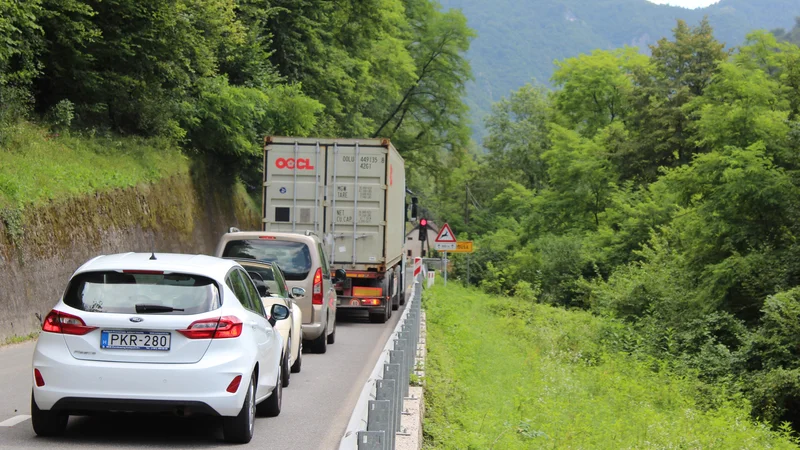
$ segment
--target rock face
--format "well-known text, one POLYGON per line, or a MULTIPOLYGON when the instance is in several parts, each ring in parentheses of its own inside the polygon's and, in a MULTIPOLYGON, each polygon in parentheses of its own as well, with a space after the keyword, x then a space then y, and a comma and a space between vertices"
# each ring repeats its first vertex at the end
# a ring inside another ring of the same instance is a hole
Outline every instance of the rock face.
POLYGON ((27 209, 22 213, 21 224, 15 223, 13 233, 7 223, 0 221, 0 343, 13 336, 24 336, 40 329, 41 324, 36 315, 44 316, 60 298, 72 273, 87 260, 98 255, 134 251, 145 251, 212 254, 219 236, 231 226, 247 229, 259 229, 261 214, 250 206, 243 188, 228 185, 208 176, 202 167, 197 166, 190 175, 179 175, 151 184, 75 198, 41 207, 27 209))

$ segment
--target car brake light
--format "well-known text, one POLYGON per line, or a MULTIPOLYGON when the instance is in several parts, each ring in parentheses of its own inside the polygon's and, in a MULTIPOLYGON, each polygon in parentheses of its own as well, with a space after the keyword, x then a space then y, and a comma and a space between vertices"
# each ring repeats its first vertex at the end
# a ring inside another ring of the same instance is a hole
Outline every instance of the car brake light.
POLYGON ((259 236, 259 239, 270 240, 275 240, 277 239, 273 236, 259 236))
POLYGON ((45 382, 41 373, 38 369, 34 369, 34 373, 35 383, 37 387, 41 387, 45 385, 45 382))
POLYGON ((322 282, 322 271, 319 267, 315 273, 313 280, 312 295, 312 305, 323 305, 322 282))
POLYGON ((237 375, 231 382, 227 388, 226 391, 230 393, 236 393, 240 385, 242 379, 242 375, 237 375))
POLYGON ((242 333, 243 324, 241 320, 234 316, 224 316, 224 317, 200 320, 193 322, 186 330, 176 330, 180 333, 190 339, 213 339, 234 338, 239 337, 242 333))
POLYGON ((75 335, 84 335, 98 328, 86 326, 85 322, 79 317, 56 310, 52 310, 46 317, 43 323, 42 328, 43 331, 48 332, 75 335))

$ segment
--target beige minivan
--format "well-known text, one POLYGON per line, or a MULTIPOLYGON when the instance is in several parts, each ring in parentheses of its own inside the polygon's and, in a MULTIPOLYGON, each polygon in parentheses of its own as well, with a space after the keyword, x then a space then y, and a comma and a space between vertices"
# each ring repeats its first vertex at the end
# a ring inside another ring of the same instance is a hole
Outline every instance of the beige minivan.
POLYGON ((335 343, 337 295, 334 286, 337 277, 343 279, 346 275, 343 270, 335 276, 331 273, 319 238, 313 233, 242 231, 232 228, 230 232, 222 235, 215 252, 216 257, 245 258, 269 262, 277 262, 283 270, 288 288, 299 287, 305 289, 306 295, 295 299, 302 312, 302 332, 305 342, 304 347, 316 353, 326 353, 328 344, 335 343))

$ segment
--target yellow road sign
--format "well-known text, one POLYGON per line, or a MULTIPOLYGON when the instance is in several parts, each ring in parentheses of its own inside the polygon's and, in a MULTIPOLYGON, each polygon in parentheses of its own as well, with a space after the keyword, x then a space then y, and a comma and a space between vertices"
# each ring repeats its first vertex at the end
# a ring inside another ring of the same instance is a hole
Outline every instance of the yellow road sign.
POLYGON ((448 251, 448 252, 453 253, 473 253, 473 241, 458 241, 456 244, 456 248, 448 251))

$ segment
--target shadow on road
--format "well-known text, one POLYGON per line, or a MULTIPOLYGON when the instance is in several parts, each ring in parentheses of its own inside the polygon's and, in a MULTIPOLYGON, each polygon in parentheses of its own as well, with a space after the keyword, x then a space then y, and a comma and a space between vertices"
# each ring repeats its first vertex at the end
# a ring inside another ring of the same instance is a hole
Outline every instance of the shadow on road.
MULTIPOLYGON (((192 417, 182 418, 170 416, 162 416, 116 413, 100 416, 78 417, 71 418, 65 435, 57 439, 59 445, 69 444, 82 445, 105 445, 119 447, 147 445, 156 448, 206 448, 217 447, 223 443, 221 425, 219 418, 203 417, 192 417)), ((269 419, 257 418, 257 421, 269 419)))

